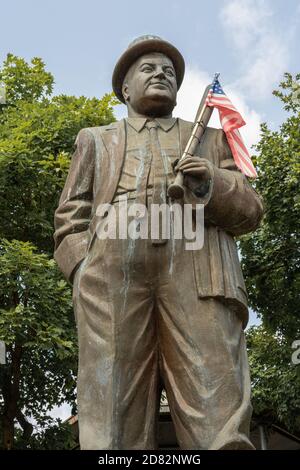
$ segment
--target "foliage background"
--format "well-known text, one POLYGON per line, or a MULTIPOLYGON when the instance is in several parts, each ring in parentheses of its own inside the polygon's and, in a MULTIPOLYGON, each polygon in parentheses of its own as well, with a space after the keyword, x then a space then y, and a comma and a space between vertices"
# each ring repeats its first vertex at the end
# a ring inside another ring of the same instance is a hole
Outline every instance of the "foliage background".
POLYGON ((9 53, 0 70, 0 81, 6 86, 6 104, 0 106, 0 337, 7 345, 7 364, 0 367, 0 428, 3 448, 20 447, 59 446, 63 435, 68 443, 65 425, 61 427, 51 417, 50 411, 55 406, 65 403, 71 404, 75 414, 75 381, 77 365, 77 341, 72 309, 71 288, 63 278, 53 259, 53 220, 59 197, 65 181, 76 136, 81 128, 107 124, 114 120, 113 106, 116 102, 112 95, 105 95, 102 99, 68 96, 52 96, 54 77, 47 71, 41 58, 33 58, 29 64, 23 59, 9 53))
POLYGON ((300 193, 300 95, 299 74, 294 77, 290 74, 286 73, 279 89, 274 91, 274 95, 278 97, 287 113, 287 117, 280 127, 278 131, 271 131, 267 123, 261 125, 261 138, 257 147, 256 164, 258 168, 259 177, 255 183, 256 188, 263 198, 265 209, 265 215, 262 225, 255 233, 243 237, 240 243, 243 260, 242 265, 249 295, 250 305, 258 314, 262 322, 260 327, 252 328, 248 333, 248 346, 253 388, 253 401, 255 413, 268 423, 277 422, 292 432, 300 434, 300 366, 292 362, 293 342, 300 339, 300 278, 299 274, 300 260, 300 193))

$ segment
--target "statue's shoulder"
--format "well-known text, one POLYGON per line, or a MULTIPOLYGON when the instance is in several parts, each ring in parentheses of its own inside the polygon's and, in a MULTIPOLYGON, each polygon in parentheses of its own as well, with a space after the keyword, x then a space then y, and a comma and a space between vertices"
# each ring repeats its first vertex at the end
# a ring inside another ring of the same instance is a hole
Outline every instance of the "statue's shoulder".
MULTIPOLYGON (((223 130, 221 129, 214 128, 207 126, 205 130, 205 139, 213 140, 214 139, 220 139, 220 137, 223 133, 223 130)), ((184 120, 180 118, 178 118, 178 122, 180 127, 185 131, 189 132, 193 132, 192 131, 194 125, 194 122, 184 120)))
POLYGON ((123 119, 119 121, 115 121, 107 125, 91 127, 83 129, 83 130, 91 133, 96 137, 104 134, 108 132, 106 131, 117 131, 124 127, 124 119, 123 119))
POLYGON ((223 129, 217 128, 215 128, 207 126, 206 131, 205 129, 204 137, 206 141, 207 144, 220 146, 221 145, 223 144, 223 138, 225 135, 223 129))
POLYGON ((193 122, 184 120, 181 118, 176 118, 178 119, 178 123, 181 128, 184 129, 191 130, 194 124, 193 122))

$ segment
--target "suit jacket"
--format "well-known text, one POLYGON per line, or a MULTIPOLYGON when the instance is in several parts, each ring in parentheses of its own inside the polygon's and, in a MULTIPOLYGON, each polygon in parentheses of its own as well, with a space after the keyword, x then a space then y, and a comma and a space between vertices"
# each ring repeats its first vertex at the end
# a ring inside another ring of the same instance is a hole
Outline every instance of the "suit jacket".
MULTIPOLYGON (((195 154, 210 161, 211 182, 209 192, 202 200, 191 197, 188 190, 186 194, 187 202, 205 203, 205 222, 204 247, 200 250, 193 251, 193 267, 199 297, 204 298, 214 297, 230 305, 241 316, 245 327, 248 319, 247 294, 238 257, 237 248, 233 237, 256 229, 262 217, 263 209, 260 197, 252 188, 243 174, 236 169, 223 129, 207 128, 195 154)), ((77 266, 87 255, 96 236, 96 229, 100 217, 96 212, 98 204, 112 203, 121 174, 126 152, 126 132, 125 119, 106 126, 82 129, 76 139, 76 149, 72 159, 68 176, 55 215, 55 248, 54 257, 67 280, 71 281, 77 266)), ((181 151, 183 151, 191 133, 193 123, 178 119, 181 151)))

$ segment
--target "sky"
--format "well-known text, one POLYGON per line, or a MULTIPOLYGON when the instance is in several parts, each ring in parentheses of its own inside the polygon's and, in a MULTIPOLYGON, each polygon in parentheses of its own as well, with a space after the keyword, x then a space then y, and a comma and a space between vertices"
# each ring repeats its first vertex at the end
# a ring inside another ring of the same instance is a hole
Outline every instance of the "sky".
MULTIPOLYGON (((246 125, 241 131, 248 148, 258 142, 261 122, 267 122, 272 129, 277 129, 286 116, 278 99, 271 94, 286 72, 299 73, 300 0, 184 0, 154 0, 146 2, 139 0, 118 1, 88 0, 53 0, 49 1, 31 0, 12 0, 0 3, 0 65, 9 51, 30 61, 34 57, 40 57, 45 61, 46 67, 55 77, 54 93, 102 98, 103 94, 111 91, 111 76, 116 61, 134 38, 146 34, 155 34, 171 42, 181 51, 186 63, 185 79, 179 93, 174 115, 189 120, 193 120, 205 87, 210 83, 215 72, 220 72, 220 81, 225 91, 245 119, 246 125)), ((126 117, 126 108, 123 104, 115 109, 117 118, 126 117)), ((220 127, 218 117, 215 111, 209 125, 220 127)), ((256 315, 250 312, 250 324, 256 323, 256 315)))
MULTIPOLYGON (((247 124, 241 132, 249 148, 258 141, 261 121, 267 121, 275 130, 285 117, 279 101, 271 93, 276 88, 285 71, 294 73, 299 71, 298 58, 298 49, 300 26, 300 0, 211 0, 207 2, 200 0, 153 0, 147 3, 136 0, 121 1, 85 0, 53 0, 49 1, 27 0, 11 0, 0 4, 0 64, 9 52, 29 60, 35 56, 41 57, 55 78, 55 93, 101 97, 105 93, 111 91, 111 77, 114 66, 119 57, 135 37, 145 34, 159 35, 175 45, 182 53, 186 62, 186 73, 184 82, 178 95, 178 102, 174 115, 193 121, 203 90, 211 80, 215 72, 221 72, 220 80, 227 94, 242 114, 247 124)), ((117 118, 126 116, 126 107, 122 105, 116 108, 117 118)), ((213 126, 219 127, 218 117, 215 111, 211 122, 213 126)))

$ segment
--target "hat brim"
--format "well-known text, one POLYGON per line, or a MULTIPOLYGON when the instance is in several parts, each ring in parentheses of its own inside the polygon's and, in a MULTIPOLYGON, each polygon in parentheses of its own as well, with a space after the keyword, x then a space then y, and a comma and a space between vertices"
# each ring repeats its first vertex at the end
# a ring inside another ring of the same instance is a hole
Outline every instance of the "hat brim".
POLYGON ((173 64, 175 71, 178 90, 180 87, 183 80, 185 68, 185 63, 183 57, 176 47, 166 41, 157 39, 147 39, 149 40, 142 41, 132 46, 124 52, 118 61, 114 69, 112 79, 112 86, 116 95, 121 102, 125 103, 122 93, 122 87, 125 76, 130 67, 138 58, 147 53, 156 52, 162 53, 169 57, 173 64))

